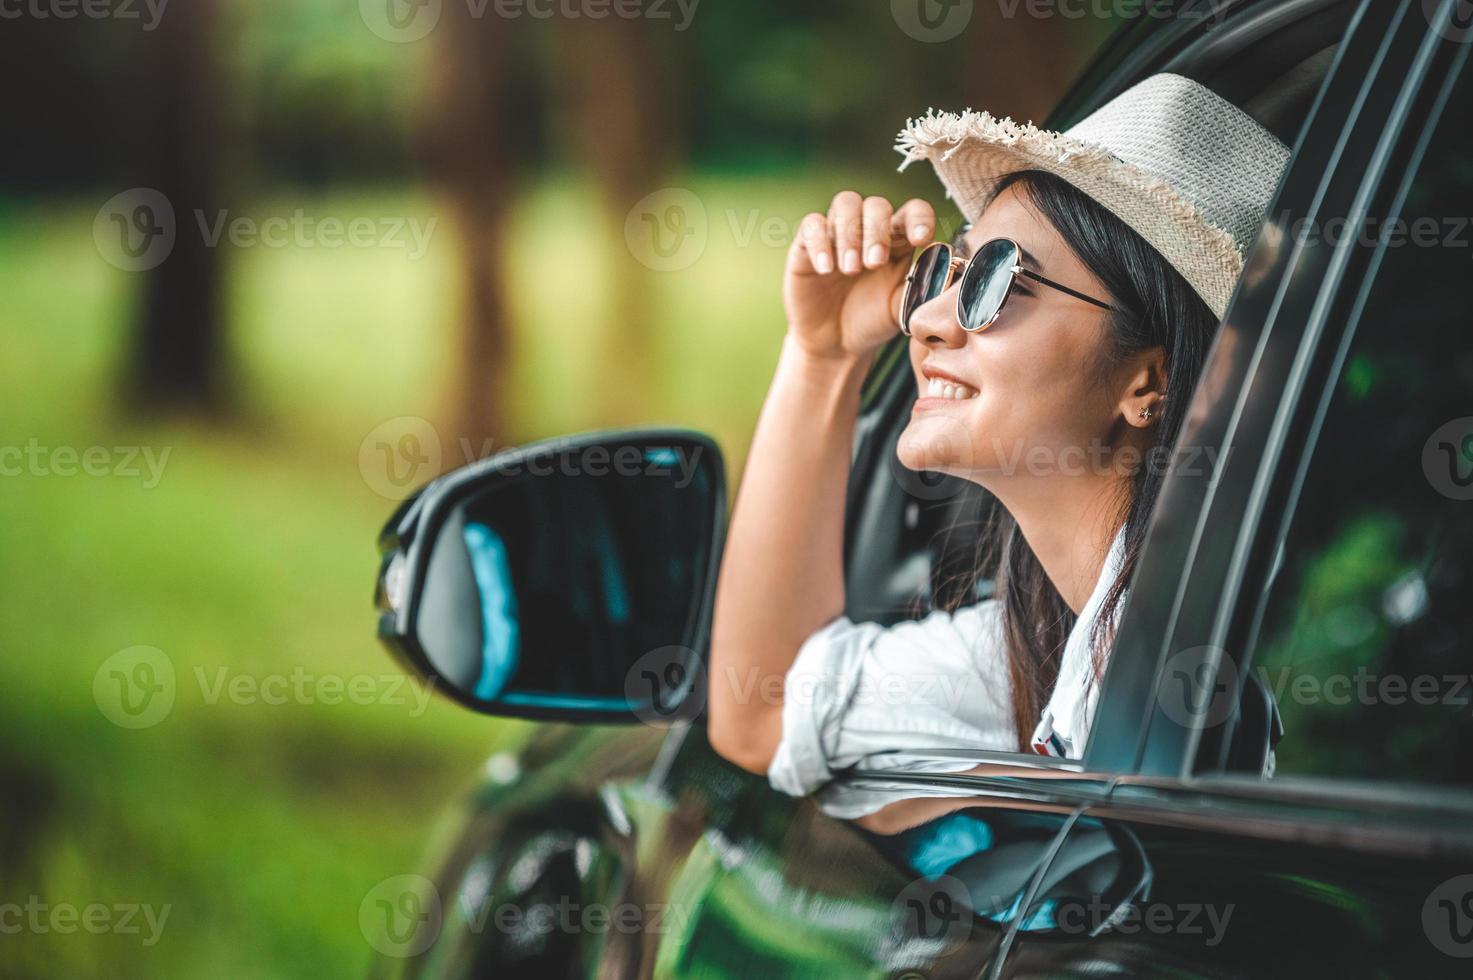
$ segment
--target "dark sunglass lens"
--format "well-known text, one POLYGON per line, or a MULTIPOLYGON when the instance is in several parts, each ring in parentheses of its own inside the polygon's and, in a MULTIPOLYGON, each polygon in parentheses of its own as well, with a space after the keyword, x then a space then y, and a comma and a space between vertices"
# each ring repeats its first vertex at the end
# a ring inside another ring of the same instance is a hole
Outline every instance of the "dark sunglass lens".
POLYGON ((996 315, 1005 299, 1012 280, 1012 270, 1019 261, 1017 245, 1007 239, 995 239, 982 245, 973 257, 960 287, 959 305, 964 329, 977 330, 989 323, 996 315))
POLYGON ((949 271, 951 254, 949 247, 943 243, 933 243, 922 251, 916 260, 911 281, 902 313, 901 324, 909 333, 911 317, 918 308, 938 296, 944 290, 946 277, 949 271))

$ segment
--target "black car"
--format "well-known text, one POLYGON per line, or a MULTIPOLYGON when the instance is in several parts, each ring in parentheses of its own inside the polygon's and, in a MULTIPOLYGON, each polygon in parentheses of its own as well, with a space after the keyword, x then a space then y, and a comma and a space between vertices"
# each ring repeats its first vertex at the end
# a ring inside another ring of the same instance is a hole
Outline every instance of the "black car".
MULTIPOLYGON (((1191 76, 1240 106, 1293 148, 1293 156, 1200 381, 1120 624, 1091 739, 1081 761, 975 751, 975 774, 849 771, 840 778, 894 794, 896 803, 862 825, 836 820, 714 756, 703 733, 701 667, 727 502, 719 453, 703 436, 672 431, 604 432, 536 446, 480 462, 429 484, 391 519, 381 540, 380 635, 402 662, 475 710, 544 720, 522 751, 495 756, 433 881, 408 877, 382 898, 381 975, 415 977, 1464 977, 1473 974, 1473 188, 1473 11, 1465 0, 1219 0, 1155 5, 1110 41, 1048 122, 1060 130, 1142 78, 1164 70, 1191 76), (493 656, 513 631, 518 659, 493 656)), ((872 369, 858 426, 846 520, 847 616, 889 624, 923 612, 971 552, 966 519, 989 506, 980 489, 899 468, 893 452, 916 390, 898 337, 872 369)))

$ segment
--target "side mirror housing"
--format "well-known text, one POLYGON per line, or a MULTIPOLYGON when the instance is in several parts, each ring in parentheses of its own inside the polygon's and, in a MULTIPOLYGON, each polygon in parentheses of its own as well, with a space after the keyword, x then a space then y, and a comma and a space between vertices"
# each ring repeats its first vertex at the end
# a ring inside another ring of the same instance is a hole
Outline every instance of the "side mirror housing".
POLYGON ((673 429, 590 433, 514 449, 461 468, 433 481, 399 507, 380 536, 381 563, 376 591, 380 638, 401 663, 453 699, 481 713, 539 719, 590 722, 671 721, 693 714, 702 699, 692 695, 700 679, 726 511, 724 466, 717 446, 705 435, 673 429))

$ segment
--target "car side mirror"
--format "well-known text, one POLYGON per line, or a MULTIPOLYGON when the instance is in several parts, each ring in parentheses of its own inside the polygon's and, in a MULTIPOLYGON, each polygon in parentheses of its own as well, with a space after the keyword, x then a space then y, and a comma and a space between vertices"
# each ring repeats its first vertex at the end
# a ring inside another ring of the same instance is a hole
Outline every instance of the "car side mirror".
POLYGON ((456 470, 428 484, 399 508, 380 536, 381 562, 376 596, 380 638, 400 662, 456 701, 484 713, 565 721, 675 720, 698 708, 700 697, 692 698, 706 641, 725 516, 724 468, 717 446, 704 435, 684 431, 637 430, 586 434, 511 450, 456 470))

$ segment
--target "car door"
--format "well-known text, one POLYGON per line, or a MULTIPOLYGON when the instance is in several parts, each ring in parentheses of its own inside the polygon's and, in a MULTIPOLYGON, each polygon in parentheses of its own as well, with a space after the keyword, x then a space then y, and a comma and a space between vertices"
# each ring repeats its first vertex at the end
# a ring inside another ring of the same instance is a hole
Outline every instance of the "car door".
POLYGON ((1173 476, 1146 554, 1180 557, 1187 574, 1171 581, 1163 561, 1142 572, 1119 639, 1103 698, 1128 703, 1150 719, 1144 731, 1113 714, 1119 737, 1098 742, 1136 773, 1122 777, 1106 802, 1086 807, 1076 827, 1105 826, 1138 842, 1151 882, 1129 916, 1112 921, 1080 893, 1047 929, 1020 935, 1004 971, 1011 976, 1095 976, 1105 965, 1133 976, 1294 977, 1466 976, 1473 949, 1473 658, 1469 591, 1473 570, 1473 334, 1468 330, 1467 288, 1473 261, 1472 75, 1466 4, 1405 2, 1367 5, 1319 101, 1214 353, 1184 441, 1221 450, 1210 472, 1173 476), (1244 741, 1274 743, 1269 756, 1241 752, 1244 741), (1151 675, 1150 686, 1116 679, 1151 675))
MULTIPOLYGON (((1082 765, 976 753, 976 761, 995 765, 992 775, 967 777, 850 773, 847 784, 895 794, 896 806, 882 818, 858 827, 825 817, 810 800, 792 801, 771 792, 764 781, 728 770, 713 760, 698 727, 685 735, 665 793, 668 799, 690 801, 691 825, 705 823, 671 889, 693 913, 682 937, 660 942, 656 976, 727 975, 745 970, 783 975, 892 975, 909 970, 925 976, 974 976, 997 969, 1015 935, 1047 926, 1049 904, 1086 881, 1105 908, 1124 909, 1143 886, 1146 872, 1134 840, 1096 822, 1079 823, 1087 808, 1107 800, 1120 774, 1132 772, 1144 715, 1128 706, 1101 706, 1117 720, 1108 730, 1116 745, 1095 747, 1082 765), (723 773, 731 794, 720 807, 707 795, 713 766, 723 773)), ((893 463, 894 443, 915 391, 896 344, 867 385, 847 512, 847 612, 853 618, 892 622, 914 613, 945 580, 951 562, 971 555, 971 543, 951 529, 967 509, 986 504, 970 486, 901 471, 893 463)), ((1292 141, 1357 5, 1318 3, 1240 4, 1216 24, 1192 17, 1158 27, 1150 59, 1120 45, 1091 73, 1101 102, 1142 75, 1165 69, 1198 72, 1251 105, 1292 141), (1268 53, 1248 67, 1229 56, 1254 47, 1268 53), (1291 92, 1268 91, 1282 78, 1291 92)), ((1115 683, 1152 685, 1153 676, 1138 673, 1115 683)))

